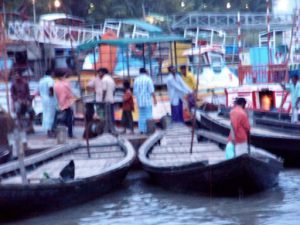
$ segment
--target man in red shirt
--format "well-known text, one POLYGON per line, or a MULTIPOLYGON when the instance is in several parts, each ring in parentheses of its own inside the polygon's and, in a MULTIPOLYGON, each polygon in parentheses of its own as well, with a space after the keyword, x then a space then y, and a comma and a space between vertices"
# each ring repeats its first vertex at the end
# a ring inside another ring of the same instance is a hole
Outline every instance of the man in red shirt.
POLYGON ((53 130, 55 130, 58 121, 57 120, 58 113, 62 114, 64 124, 68 127, 68 136, 73 139, 73 113, 72 106, 75 100, 75 98, 72 92, 70 81, 66 80, 68 74, 63 75, 65 76, 60 76, 54 85, 54 92, 57 99, 59 111, 56 113, 53 126, 53 130))
POLYGON ((245 110, 246 100, 243 98, 238 98, 235 103, 235 107, 232 109, 230 113, 231 129, 229 137, 229 141, 233 142, 235 146, 235 155, 237 156, 242 154, 247 153, 248 145, 247 141, 248 141, 249 136, 250 132, 250 126, 248 118, 248 116, 245 110))

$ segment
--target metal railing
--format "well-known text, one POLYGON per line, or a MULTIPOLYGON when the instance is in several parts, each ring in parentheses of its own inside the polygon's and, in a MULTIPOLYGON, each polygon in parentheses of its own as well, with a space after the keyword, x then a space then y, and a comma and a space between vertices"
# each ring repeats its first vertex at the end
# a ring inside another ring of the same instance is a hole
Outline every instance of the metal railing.
POLYGON ((7 34, 9 39, 13 40, 22 41, 36 41, 42 43, 61 45, 67 47, 71 45, 71 40, 74 47, 85 42, 93 40, 98 40, 102 34, 102 30, 97 30, 90 28, 70 26, 44 24, 44 25, 39 24, 35 24, 27 21, 22 22, 20 21, 9 21, 8 24, 7 34))
MULTIPOLYGON (((237 13, 208 13, 192 12, 185 15, 179 14, 171 16, 173 22, 172 27, 173 29, 191 27, 195 27, 199 26, 206 27, 222 29, 235 29, 237 26, 237 13)), ((266 13, 242 13, 240 16, 240 20, 242 29, 266 29, 267 23, 267 17, 266 13)), ((284 14, 279 16, 271 15, 271 19, 270 23, 271 27, 282 27, 284 28, 291 27, 293 22, 293 14, 284 14)))
POLYGON ((287 82, 288 80, 288 66, 285 64, 280 64, 276 65, 274 64, 270 64, 272 65, 268 65, 246 66, 241 66, 241 64, 238 68, 238 73, 239 83, 240 85, 249 84, 257 84, 272 83, 276 83, 287 82))

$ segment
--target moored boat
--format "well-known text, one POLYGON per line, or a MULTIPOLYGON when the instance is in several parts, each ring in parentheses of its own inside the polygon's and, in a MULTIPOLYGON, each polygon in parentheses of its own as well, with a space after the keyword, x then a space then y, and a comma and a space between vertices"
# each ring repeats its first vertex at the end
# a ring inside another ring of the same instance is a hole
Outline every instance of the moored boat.
POLYGON ((0 164, 7 162, 9 160, 10 154, 11 154, 9 149, 4 147, 0 146, 0 164))
MULTIPOLYGON (((300 147, 300 137, 299 133, 293 131, 294 128, 290 127, 288 129, 281 127, 273 121, 272 124, 276 126, 256 125, 254 124, 251 129, 250 137, 252 146, 253 145, 256 147, 265 149, 271 153, 276 155, 284 159, 285 165, 291 165, 295 166, 300 165, 300 147)), ((223 135, 228 137, 230 130, 230 120, 228 117, 219 115, 219 112, 208 112, 208 113, 197 111, 197 119, 203 127, 209 130, 223 135)))
POLYGON ((219 195, 237 195, 240 193, 248 194, 264 190, 273 187, 277 182, 278 175, 282 167, 282 162, 272 155, 262 150, 252 149, 250 154, 245 154, 229 160, 225 160, 225 153, 215 143, 199 143, 195 137, 192 154, 190 152, 191 136, 191 132, 189 128, 183 125, 172 125, 165 131, 157 131, 140 147, 138 156, 144 168, 155 182, 168 189, 183 190, 191 190, 203 193, 207 193, 219 195))
POLYGON ((1 217, 15 219, 18 217, 50 209, 55 209, 71 205, 91 199, 108 192, 120 186, 135 158, 135 153, 133 147, 127 140, 120 138, 116 138, 110 135, 106 134, 90 142, 90 157, 88 157, 86 146, 82 143, 67 145, 61 145, 29 157, 25 158, 24 162, 27 173, 26 178, 27 182, 22 182, 18 161, 10 162, 0 166, 0 205, 1 217))

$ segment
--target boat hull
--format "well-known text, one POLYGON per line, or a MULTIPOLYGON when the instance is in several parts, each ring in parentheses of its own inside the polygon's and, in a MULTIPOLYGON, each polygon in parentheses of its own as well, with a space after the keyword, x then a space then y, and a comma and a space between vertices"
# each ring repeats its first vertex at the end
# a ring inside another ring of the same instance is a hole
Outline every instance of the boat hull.
POLYGON ((216 145, 212 143, 195 143, 194 152, 190 156, 189 148, 187 143, 183 143, 185 139, 180 140, 179 136, 185 136, 177 133, 179 128, 171 132, 161 133, 157 132, 150 136, 146 142, 140 147, 138 156, 143 166, 144 170, 148 172, 153 181, 165 188, 180 191, 195 191, 199 193, 204 193, 212 195, 216 195, 235 196, 241 194, 250 194, 270 188, 277 184, 278 175, 282 168, 282 161, 277 159, 276 157, 262 150, 254 149, 252 154, 244 154, 229 160, 225 160, 225 153, 216 145), (178 145, 177 147, 169 142, 176 136, 178 145), (192 157, 191 161, 183 159, 187 156, 192 157))
POLYGON ((277 184, 278 175, 282 167, 280 163, 274 160, 270 161, 267 163, 247 155, 242 155, 242 156, 213 165, 209 166, 201 165, 193 165, 175 168, 167 168, 163 170, 146 166, 144 168, 151 176, 155 182, 168 189, 179 190, 191 190, 203 193, 219 195, 230 195, 249 194, 265 190, 274 186, 277 184))
MULTIPOLYGON (((121 185, 127 174, 135 159, 135 152, 131 144, 125 139, 120 138, 117 144, 124 150, 119 150, 125 153, 125 156, 119 156, 124 158, 117 162, 106 167, 97 174, 89 176, 84 174, 92 174, 89 170, 93 171, 93 167, 89 167, 89 160, 97 160, 96 152, 94 152, 91 159, 86 158, 85 167, 88 170, 83 170, 79 163, 77 166, 80 167, 77 171, 75 166, 75 174, 80 172, 83 174, 77 174, 76 177, 83 177, 63 181, 62 178, 47 178, 35 180, 31 179, 28 184, 18 183, 0 183, 0 218, 9 220, 38 214, 45 211, 54 210, 75 205, 92 199, 114 190, 121 185)), ((70 151, 86 147, 82 144, 74 144, 74 146, 67 145, 46 151, 24 159, 28 171, 34 170, 42 164, 56 159, 58 162, 62 156, 66 156, 70 151)), ((18 171, 18 166, 17 162, 11 162, 0 167, 2 173, 1 177, 5 182, 5 176, 9 177, 12 172, 14 175, 16 168, 18 171)), ((94 143, 89 146, 100 147, 108 147, 118 145, 114 143, 102 144, 94 143)), ((77 156, 80 159, 74 159, 76 166, 76 160, 80 160, 84 153, 78 153, 77 156)), ((105 156, 109 158, 114 156, 105 156)))
POLYGON ((11 185, 4 188, 0 188, 0 211, 4 218, 15 218, 32 212, 36 213, 48 210, 65 207, 84 202, 109 192, 120 186, 126 175, 129 169, 129 165, 119 170, 107 174, 103 176, 92 178, 91 179, 77 182, 54 184, 53 185, 46 183, 43 185, 29 185, 26 187, 15 186, 11 185))

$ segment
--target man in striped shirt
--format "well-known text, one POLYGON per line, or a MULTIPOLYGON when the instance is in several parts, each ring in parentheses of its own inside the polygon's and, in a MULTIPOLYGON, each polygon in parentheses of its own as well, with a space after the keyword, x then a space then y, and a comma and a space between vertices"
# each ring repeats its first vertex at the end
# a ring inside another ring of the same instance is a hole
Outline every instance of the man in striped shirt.
POLYGON ((154 86, 153 82, 149 76, 147 71, 145 68, 141 68, 140 71, 140 75, 135 79, 133 88, 133 92, 136 98, 137 98, 137 102, 139 111, 139 119, 138 124, 139 130, 142 134, 147 132, 147 128, 146 123, 148 119, 152 119, 152 107, 154 102, 155 106, 157 103, 154 91, 154 86), (153 103, 152 101, 153 98, 153 103))

